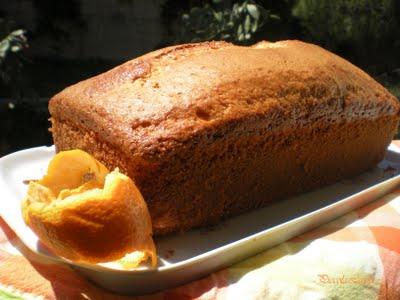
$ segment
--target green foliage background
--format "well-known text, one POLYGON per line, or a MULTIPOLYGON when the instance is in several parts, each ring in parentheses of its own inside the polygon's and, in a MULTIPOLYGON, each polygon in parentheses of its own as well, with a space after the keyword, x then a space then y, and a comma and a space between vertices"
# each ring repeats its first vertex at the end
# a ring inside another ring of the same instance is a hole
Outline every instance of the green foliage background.
POLYGON ((337 0, 333 1, 323 0, 299 0, 293 8, 293 15, 301 20, 301 23, 311 38, 324 42, 329 47, 333 47, 345 43, 350 43, 360 46, 369 42, 373 44, 378 41, 386 41, 394 35, 399 33, 398 24, 396 17, 396 0, 337 0))

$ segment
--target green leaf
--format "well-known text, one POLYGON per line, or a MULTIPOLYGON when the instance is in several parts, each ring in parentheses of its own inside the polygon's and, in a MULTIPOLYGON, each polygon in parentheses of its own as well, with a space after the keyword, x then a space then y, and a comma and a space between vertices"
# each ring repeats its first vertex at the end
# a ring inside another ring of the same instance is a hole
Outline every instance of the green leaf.
POLYGON ((247 4, 247 6, 246 7, 248 12, 251 16, 252 17, 256 20, 258 20, 260 16, 260 12, 258 8, 255 4, 247 4))
POLYGON ((274 14, 269 14, 269 16, 271 19, 280 20, 280 17, 278 15, 274 14))
POLYGON ((239 6, 237 3, 235 3, 232 8, 232 15, 237 14, 239 6))
POLYGON ((251 32, 254 33, 257 31, 258 27, 258 20, 255 20, 252 25, 251 28, 251 32))
POLYGON ((231 14, 233 19, 237 19, 240 18, 241 13, 240 8, 239 6, 236 10, 232 10, 232 14, 231 14))
POLYGON ((5 58, 8 47, 9 49, 10 44, 8 40, 6 39, 0 42, 0 58, 5 58))
POLYGON ((14 36, 15 37, 19 36, 23 36, 25 32, 23 29, 20 29, 16 30, 10 33, 10 36, 14 36))
POLYGON ((230 21, 226 24, 228 28, 233 28, 234 27, 234 23, 231 21, 230 21))
POLYGON ((237 31, 237 35, 240 36, 243 32, 243 27, 241 23, 238 27, 237 31))
POLYGON ((221 22, 223 20, 223 16, 222 12, 213 12, 214 18, 219 22, 221 22))
POLYGON ((249 33, 251 28, 251 22, 250 15, 246 15, 245 21, 244 24, 244 31, 245 33, 249 33))

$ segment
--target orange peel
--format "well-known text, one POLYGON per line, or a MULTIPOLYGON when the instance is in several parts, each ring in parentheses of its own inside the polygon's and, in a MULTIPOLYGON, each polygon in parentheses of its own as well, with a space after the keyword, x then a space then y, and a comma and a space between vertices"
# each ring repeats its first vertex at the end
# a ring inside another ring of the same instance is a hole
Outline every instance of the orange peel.
POLYGON ((26 196, 22 202, 22 213, 25 222, 39 238, 41 242, 56 254, 74 261, 87 263, 116 262, 123 268, 134 268, 145 262, 149 262, 153 266, 157 264, 156 250, 152 237, 152 225, 147 206, 140 192, 132 180, 117 169, 111 172, 102 164, 90 155, 82 150, 71 150, 58 153, 49 163, 47 173, 40 181, 30 181, 26 196))

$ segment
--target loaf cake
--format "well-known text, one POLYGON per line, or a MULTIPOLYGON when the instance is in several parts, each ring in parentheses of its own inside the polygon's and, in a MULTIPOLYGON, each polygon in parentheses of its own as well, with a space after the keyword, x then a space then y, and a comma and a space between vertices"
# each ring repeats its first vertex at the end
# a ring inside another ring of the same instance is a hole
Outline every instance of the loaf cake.
POLYGON ((263 206, 270 202, 317 188, 360 173, 376 165, 383 157, 386 149, 397 129, 399 118, 399 105, 396 98, 364 72, 347 61, 315 45, 297 41, 281 41, 276 43, 262 42, 249 47, 239 46, 224 42, 211 42, 173 46, 153 52, 127 62, 107 72, 68 87, 53 97, 49 104, 52 125, 51 130, 57 151, 79 148, 88 152, 111 169, 117 167, 135 181, 146 201, 151 215, 154 233, 160 235, 215 223, 224 218, 263 206))

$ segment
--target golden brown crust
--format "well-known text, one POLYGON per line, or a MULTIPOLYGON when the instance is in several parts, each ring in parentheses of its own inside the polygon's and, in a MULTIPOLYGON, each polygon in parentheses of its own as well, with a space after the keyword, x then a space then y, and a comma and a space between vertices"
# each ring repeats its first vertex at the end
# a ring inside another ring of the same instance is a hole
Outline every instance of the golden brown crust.
POLYGON ((82 128, 96 132, 101 139, 121 149, 128 155, 145 155, 151 147, 159 149, 160 142, 166 150, 175 146, 171 140, 184 139, 195 132, 222 126, 224 122, 241 119, 245 116, 264 115, 272 129, 280 130, 284 127, 312 122, 316 119, 336 119, 348 121, 361 118, 374 118, 381 115, 396 115, 399 111, 397 100, 380 85, 366 74, 348 62, 317 46, 297 41, 284 41, 275 43, 262 42, 252 47, 242 47, 222 42, 182 45, 163 49, 132 60, 107 72, 69 87, 52 98, 49 107, 52 117, 61 120, 67 120, 82 128))
POLYGON ((191 228, 262 205, 272 199, 290 195, 358 173, 370 167, 380 159, 396 128, 399 117, 399 105, 394 97, 368 75, 348 62, 317 46, 297 41, 283 41, 275 43, 262 42, 250 47, 243 47, 221 42, 182 45, 159 50, 128 62, 110 71, 67 88, 52 98, 49 107, 52 117, 54 141, 58 150, 77 148, 86 150, 110 167, 118 166, 135 180, 149 205, 156 234, 191 228), (304 178, 303 182, 289 179, 278 172, 304 178), (289 159, 299 162, 293 166, 282 163, 289 159), (325 161, 333 157, 337 162, 332 165, 325 161), (317 158, 314 163, 308 163, 313 156, 317 158), (282 188, 285 181, 289 182, 287 188, 282 188), (307 173, 307 168, 318 171, 307 173), (338 170, 338 164, 346 168, 338 170), (303 155, 299 160, 297 152, 303 155))
POLYGON ((152 220, 154 234, 158 235, 178 231, 183 231, 197 226, 215 223, 225 217, 235 215, 264 205, 271 201, 290 196, 358 174, 373 166, 382 159, 386 148, 397 128, 398 120, 392 117, 382 117, 376 120, 361 120, 351 123, 332 124, 320 122, 311 127, 299 128, 277 133, 269 133, 265 130, 255 134, 249 131, 239 139, 234 140, 228 130, 216 132, 206 132, 179 147, 179 153, 172 155, 157 165, 146 165, 124 157, 120 151, 96 138, 96 135, 75 127, 70 124, 53 120, 53 137, 58 150, 79 148, 91 153, 109 167, 119 166, 134 179, 148 205, 152 220))

